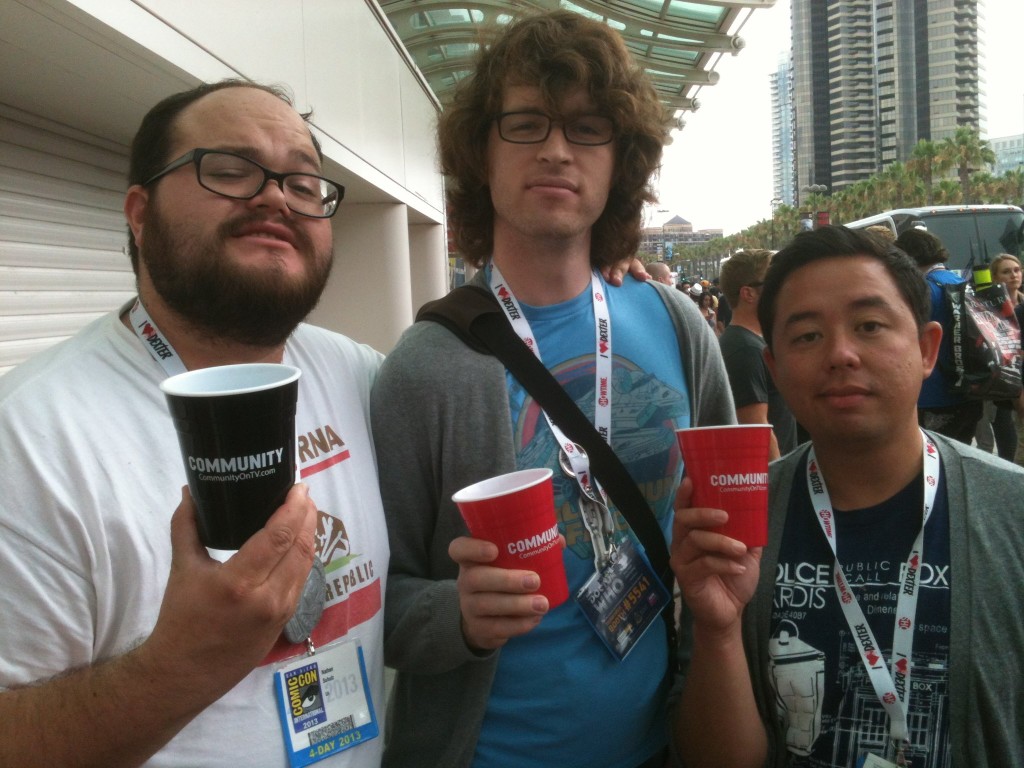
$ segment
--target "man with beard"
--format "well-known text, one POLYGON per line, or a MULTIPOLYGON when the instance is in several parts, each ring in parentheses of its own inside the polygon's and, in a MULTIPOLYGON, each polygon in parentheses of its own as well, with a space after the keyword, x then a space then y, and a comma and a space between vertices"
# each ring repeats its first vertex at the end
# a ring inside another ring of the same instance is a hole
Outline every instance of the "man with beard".
POLYGON ((374 704, 383 699, 382 604, 388 552, 368 425, 367 400, 382 356, 339 335, 301 324, 323 291, 332 261, 331 217, 343 195, 343 188, 320 176, 322 156, 308 126, 281 91, 239 81, 225 81, 171 96, 150 110, 133 142, 125 209, 139 297, 0 380, 0 442, 4 447, 0 505, 0 765, 287 765, 292 750, 275 681, 313 649, 321 664, 336 658, 335 679, 346 683, 345 704, 357 719, 358 745, 346 750, 335 739, 324 766, 375 765, 381 750, 374 704), (174 371, 245 362, 283 362, 302 369, 296 422, 302 480, 261 530, 224 562, 216 562, 200 543, 174 428, 158 384, 174 371), (306 643, 291 644, 281 637, 317 556, 327 568, 327 608, 306 643), (154 338, 172 352, 170 358, 150 355, 154 338))

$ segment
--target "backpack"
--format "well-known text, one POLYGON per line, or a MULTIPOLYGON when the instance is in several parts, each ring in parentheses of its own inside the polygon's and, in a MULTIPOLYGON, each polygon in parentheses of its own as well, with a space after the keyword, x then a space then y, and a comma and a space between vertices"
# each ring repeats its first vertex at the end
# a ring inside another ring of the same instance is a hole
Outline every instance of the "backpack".
POLYGON ((943 329, 951 335, 953 357, 952 382, 949 387, 950 393, 973 400, 1011 400, 1018 397, 1022 388, 1021 363, 1022 358, 1021 333, 1012 305, 1002 283, 996 283, 977 289, 969 283, 943 284, 944 296, 951 320, 949 329, 943 329))

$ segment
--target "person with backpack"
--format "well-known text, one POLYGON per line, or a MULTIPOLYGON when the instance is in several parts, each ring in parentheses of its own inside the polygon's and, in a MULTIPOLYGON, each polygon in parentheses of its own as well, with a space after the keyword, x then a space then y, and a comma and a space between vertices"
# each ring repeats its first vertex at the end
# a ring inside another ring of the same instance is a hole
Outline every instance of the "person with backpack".
POLYGON ((896 238, 895 245, 912 258, 924 275, 930 291, 931 309, 930 319, 939 323, 944 330, 939 355, 938 363, 923 383, 918 401, 919 424, 923 427, 968 444, 974 439, 975 431, 983 411, 983 402, 951 393, 954 375, 951 329, 952 319, 945 301, 944 286, 966 282, 958 274, 945 268, 944 264, 951 256, 937 236, 921 229, 909 229, 896 238))
MULTIPOLYGON (((978 447, 989 452, 994 451, 1002 458, 1012 462, 1018 441, 1018 431, 1013 418, 1016 400, 987 400, 984 404, 983 415, 976 430, 976 438, 978 447)), ((1020 261, 1014 255, 1002 253, 993 258, 989 266, 992 282, 1004 284, 1009 301, 1016 307, 1024 302, 1024 294, 1021 290, 1022 274, 1020 261)))

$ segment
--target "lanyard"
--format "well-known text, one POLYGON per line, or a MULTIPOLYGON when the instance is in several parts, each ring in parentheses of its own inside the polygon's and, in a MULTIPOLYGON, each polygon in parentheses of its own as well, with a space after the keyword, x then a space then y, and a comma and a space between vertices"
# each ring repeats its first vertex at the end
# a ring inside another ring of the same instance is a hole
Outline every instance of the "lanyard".
POLYGON ((150 317, 141 300, 137 297, 129 313, 129 321, 132 328, 156 362, 162 367, 168 377, 188 371, 181 359, 171 345, 164 337, 150 317))
MULTIPOLYGON (((596 564, 600 567, 611 558, 614 523, 607 505, 607 497, 597 480, 591 476, 588 457, 581 447, 569 440, 545 411, 546 421, 581 490, 582 517, 594 545, 596 564)), ((594 424, 599 434, 611 444, 611 399, 612 345, 610 313, 596 272, 591 273, 591 288, 595 327, 595 381, 594 424)), ((496 265, 491 262, 490 287, 516 333, 538 359, 542 361, 538 344, 521 306, 496 265)))
POLYGON ((890 736, 898 748, 897 764, 904 765, 903 748, 909 737, 907 714, 911 684, 912 656, 915 620, 920 586, 919 574, 923 561, 924 531, 936 498, 939 470, 939 458, 933 442, 922 431, 924 497, 923 520, 905 564, 899 585, 892 651, 891 668, 887 668, 878 645, 855 596, 851 590, 838 560, 833 508, 812 447, 807 460, 807 481, 812 503, 820 526, 833 552, 834 558, 833 573, 834 585, 844 617, 857 644, 861 659, 877 696, 890 719, 890 736))

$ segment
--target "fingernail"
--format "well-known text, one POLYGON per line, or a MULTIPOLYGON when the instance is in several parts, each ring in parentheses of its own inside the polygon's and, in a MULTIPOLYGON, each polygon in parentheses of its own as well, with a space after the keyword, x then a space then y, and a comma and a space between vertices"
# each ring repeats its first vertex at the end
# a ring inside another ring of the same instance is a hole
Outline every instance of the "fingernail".
POLYGON ((548 603, 547 599, 541 596, 535 596, 532 600, 531 607, 537 613, 545 613, 548 609, 548 603))
POLYGON ((296 486, 301 496, 305 498, 309 496, 309 491, 308 486, 304 483, 297 483, 296 486))
POLYGON ((540 579, 538 575, 531 573, 523 577, 523 584, 524 588, 530 591, 536 591, 540 586, 540 579))

